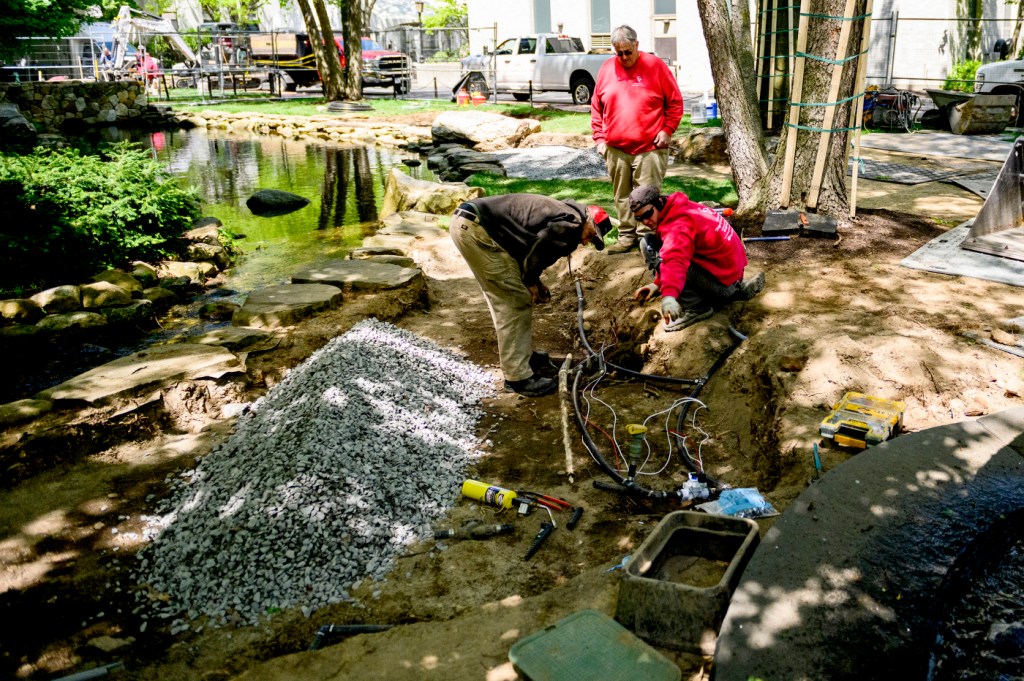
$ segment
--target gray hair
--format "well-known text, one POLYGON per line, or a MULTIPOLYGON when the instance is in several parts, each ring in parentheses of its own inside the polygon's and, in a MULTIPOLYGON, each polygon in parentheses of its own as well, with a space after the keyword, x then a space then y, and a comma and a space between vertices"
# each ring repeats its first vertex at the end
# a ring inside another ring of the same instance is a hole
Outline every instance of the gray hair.
POLYGON ((637 34, 634 29, 627 25, 623 25, 616 28, 611 32, 610 41, 612 44, 628 42, 633 43, 637 43, 637 34))

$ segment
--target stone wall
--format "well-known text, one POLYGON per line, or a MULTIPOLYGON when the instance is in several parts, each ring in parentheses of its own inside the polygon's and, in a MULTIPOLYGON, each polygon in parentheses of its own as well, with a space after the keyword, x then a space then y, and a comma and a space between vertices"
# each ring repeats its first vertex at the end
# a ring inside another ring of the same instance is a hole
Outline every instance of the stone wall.
POLYGON ((133 79, 113 82, 93 82, 71 81, 16 83, 0 83, 0 101, 16 104, 24 116, 43 133, 57 133, 71 126, 114 125, 134 125, 146 110, 147 100, 144 88, 133 79))

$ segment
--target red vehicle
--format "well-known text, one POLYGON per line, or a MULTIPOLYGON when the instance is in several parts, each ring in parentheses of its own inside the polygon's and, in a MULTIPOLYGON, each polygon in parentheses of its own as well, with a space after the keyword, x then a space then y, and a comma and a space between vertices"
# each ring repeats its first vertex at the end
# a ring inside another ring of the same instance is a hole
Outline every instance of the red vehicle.
MULTIPOLYGON (((251 38, 253 55, 261 66, 278 66, 286 76, 284 90, 291 91, 320 81, 308 35, 304 33, 277 33, 256 35, 251 38)), ((410 59, 402 53, 385 49, 374 40, 364 37, 362 41, 362 82, 364 87, 392 87, 397 94, 405 94, 410 90, 412 72, 410 59)), ((345 59, 342 40, 335 38, 340 62, 344 67, 345 59)))

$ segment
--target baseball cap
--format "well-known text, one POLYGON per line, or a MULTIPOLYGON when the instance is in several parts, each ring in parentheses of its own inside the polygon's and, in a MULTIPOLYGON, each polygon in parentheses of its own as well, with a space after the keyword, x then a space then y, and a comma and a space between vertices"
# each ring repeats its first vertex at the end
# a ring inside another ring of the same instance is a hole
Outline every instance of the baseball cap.
POLYGON ((645 206, 653 204, 657 201, 660 196, 659 189, 652 185, 641 185, 633 190, 629 196, 629 203, 630 211, 634 214, 645 206))
POLYGON ((593 205, 589 205, 588 211, 601 238, 600 244, 594 244, 598 250, 602 250, 604 246, 603 239, 610 230, 612 226, 611 221, 606 211, 599 206, 593 205))

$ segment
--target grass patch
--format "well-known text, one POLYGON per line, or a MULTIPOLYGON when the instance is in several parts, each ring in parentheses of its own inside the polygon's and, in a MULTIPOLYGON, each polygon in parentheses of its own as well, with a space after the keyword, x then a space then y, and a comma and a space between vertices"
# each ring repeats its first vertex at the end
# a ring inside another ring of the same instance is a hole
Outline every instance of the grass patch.
MULTIPOLYGON (((475 174, 466 179, 466 184, 483 188, 488 196, 513 193, 530 193, 544 195, 560 200, 571 199, 583 204, 597 204, 614 214, 612 187, 610 182, 605 180, 536 180, 508 178, 487 174, 475 174)), ((714 201, 724 205, 736 205, 739 199, 732 181, 691 178, 667 177, 662 185, 665 194, 681 191, 694 201, 714 201)))

